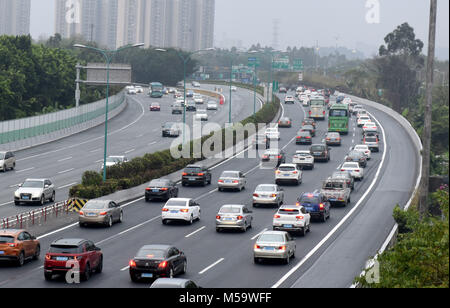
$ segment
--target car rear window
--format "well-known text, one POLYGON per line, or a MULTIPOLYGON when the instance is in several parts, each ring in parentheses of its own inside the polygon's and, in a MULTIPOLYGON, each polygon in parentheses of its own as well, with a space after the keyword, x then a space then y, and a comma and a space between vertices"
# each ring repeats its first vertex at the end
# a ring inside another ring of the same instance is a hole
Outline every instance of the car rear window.
POLYGON ((187 167, 189 168, 185 168, 185 172, 188 173, 199 173, 201 172, 201 168, 197 167, 187 167))
POLYGON ((165 257, 165 250, 151 249, 147 249, 145 248, 140 250, 139 251, 136 256, 138 258, 161 259, 164 259, 165 257))
POLYGON ((258 242, 284 242, 284 236, 280 234, 263 234, 259 237, 258 242))
POLYGON ((322 146, 312 146, 311 149, 313 151, 323 151, 324 149, 324 147, 322 146))
POLYGON ((289 215, 295 215, 300 213, 298 209, 281 209, 277 212, 280 214, 289 215))
POLYGON ((238 178, 239 178, 239 173, 235 172, 223 172, 221 176, 222 177, 238 178))
POLYGON ((0 236, 0 244, 10 243, 14 243, 14 237, 10 236, 0 236))
POLYGON ((169 200, 166 204, 166 206, 184 207, 186 207, 187 206, 186 201, 182 200, 169 200))
POLYGON ((88 202, 84 207, 84 209, 96 210, 97 209, 106 209, 108 204, 104 202, 88 202))
POLYGON ((319 198, 315 196, 310 196, 304 195, 300 197, 300 203, 305 204, 303 203, 312 204, 316 204, 320 203, 320 199, 319 198))
POLYGON ((78 254, 83 253, 82 247, 80 246, 76 246, 58 245, 51 245, 49 251, 51 253, 71 254, 78 254))
POLYGON ((279 170, 285 172, 295 171, 296 169, 295 167, 289 166, 283 166, 279 167, 279 170))
POLYGON ((256 189, 256 191, 263 192, 272 192, 276 191, 275 186, 269 185, 261 185, 263 186, 258 186, 256 189))
POLYGON ((323 188, 328 189, 343 189, 343 183, 341 182, 326 182, 325 184, 324 182, 323 188))
POLYGON ((223 207, 222 209, 221 207, 220 213, 228 213, 239 214, 241 211, 242 210, 238 207, 223 207))
POLYGON ((154 180, 149 183, 149 187, 164 187, 169 185, 168 181, 156 180, 154 180))
POLYGON ((365 140, 367 142, 377 142, 377 138, 375 137, 366 137, 365 140))

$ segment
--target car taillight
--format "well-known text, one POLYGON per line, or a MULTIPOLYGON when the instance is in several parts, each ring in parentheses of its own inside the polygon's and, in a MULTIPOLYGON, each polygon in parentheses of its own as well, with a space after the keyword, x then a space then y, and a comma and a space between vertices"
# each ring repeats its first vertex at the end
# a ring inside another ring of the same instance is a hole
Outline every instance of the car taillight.
POLYGON ((324 110, 323 112, 324 116, 326 113, 324 110))
POLYGON ((234 184, 238 184, 240 182, 237 180, 233 180, 232 184, 233 183, 234 184))
POLYGON ((307 136, 306 139, 311 139, 311 137, 309 136, 307 136))
POLYGON ((216 218, 218 220, 222 219, 221 218, 221 216, 217 215, 216 218))
POLYGON ((80 211, 79 214, 80 216, 84 216, 84 212, 82 211, 80 211))
POLYGON ((281 159, 282 157, 283 156, 279 155, 278 154, 277 159, 281 159))
POLYGON ((328 141, 332 140, 330 138, 326 138, 327 142, 328 141))
POLYGON ((168 188, 161 188, 160 190, 164 191, 168 191, 168 188))
POLYGON ((189 211, 189 209, 181 209, 180 211, 184 213, 188 213, 189 211))
POLYGON ((161 262, 158 266, 158 267, 163 269, 167 267, 168 263, 167 261, 165 261, 161 262))
POLYGON ((136 262, 134 260, 130 260, 129 265, 131 268, 137 267, 136 266, 136 262))
POLYGON ((360 172, 360 170, 358 169, 356 169, 355 172, 360 172))
POLYGON ((167 212, 170 211, 166 208, 163 208, 162 211, 163 212, 167 212))
POLYGON ((98 215, 102 216, 106 216, 107 214, 107 212, 102 212, 98 215))
POLYGON ((284 246, 280 246, 279 245, 278 250, 285 251, 286 250, 286 246, 282 245, 284 246))
POLYGON ((253 194, 253 197, 259 197, 259 195, 257 194, 253 194))
POLYGON ((275 194, 270 195, 274 198, 275 197, 277 197, 277 195, 275 194))
POLYGON ((237 216, 237 220, 242 220, 243 218, 243 216, 237 216))
POLYGON ((204 176, 204 173, 198 173, 197 176, 204 176))
POLYGON ((342 172, 347 171, 345 169, 341 169, 342 172))
POLYGON ((277 219, 281 218, 281 216, 279 215, 274 215, 274 218, 277 219))
POLYGON ((298 171, 293 171, 295 172, 291 172, 294 174, 298 174, 298 171))
POLYGON ((322 211, 325 207, 323 203, 319 204, 320 211, 321 209, 322 211))
POLYGON ((187 176, 188 174, 184 172, 185 173, 182 173, 183 176, 187 176))
POLYGON ((305 218, 302 216, 296 216, 296 219, 298 220, 302 220, 305 218))
POLYGON ((261 158, 266 159, 270 158, 266 155, 265 155, 261 158))
POLYGON ((218 180, 218 183, 224 183, 224 180, 218 180))
POLYGON ((260 249, 261 247, 260 246, 255 244, 254 247, 256 249, 260 249))
POLYGON ((146 188, 146 191, 150 191, 152 189, 150 188, 146 188))
POLYGON ((47 254, 46 253, 45 259, 47 260, 51 260, 51 256, 47 254))
POLYGON ((276 174, 280 174, 282 172, 278 170, 275 171, 276 174))

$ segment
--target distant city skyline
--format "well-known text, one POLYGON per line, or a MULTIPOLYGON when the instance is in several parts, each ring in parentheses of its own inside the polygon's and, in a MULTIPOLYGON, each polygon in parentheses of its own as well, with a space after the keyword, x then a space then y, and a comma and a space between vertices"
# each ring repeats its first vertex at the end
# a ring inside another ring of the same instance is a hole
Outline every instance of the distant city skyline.
MULTIPOLYGON (((216 0, 214 45, 218 47, 230 47, 234 45, 245 48, 257 43, 266 46, 271 46, 273 41, 273 19, 279 19, 279 47, 284 49, 288 46, 307 47, 314 46, 317 41, 320 46, 332 47, 336 45, 363 51, 367 57, 376 53, 385 36, 403 22, 407 22, 414 28, 417 38, 421 39, 425 44, 423 52, 426 53, 428 37, 428 25, 429 1, 417 0, 398 0, 394 1, 380 0, 380 23, 370 24, 364 19, 368 13, 365 0, 356 0, 338 1, 332 0, 310 1, 280 0, 276 2, 269 0, 216 0)), ((54 0, 31 1, 31 35, 37 40, 42 33, 47 37, 54 34, 54 0)), ((449 0, 438 0, 438 10, 436 50, 437 58, 448 59, 449 41, 449 0)))

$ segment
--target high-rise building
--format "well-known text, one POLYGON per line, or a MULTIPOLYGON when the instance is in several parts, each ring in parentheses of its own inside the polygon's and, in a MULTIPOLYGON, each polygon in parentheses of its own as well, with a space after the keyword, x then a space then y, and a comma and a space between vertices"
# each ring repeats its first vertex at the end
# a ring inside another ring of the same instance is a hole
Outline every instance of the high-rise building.
POLYGON ((26 35, 30 33, 30 18, 31 0, 0 0, 0 35, 6 34, 9 35, 26 35))
POLYGON ((213 47, 215 7, 215 0, 56 0, 55 32, 66 38, 76 35, 80 35, 86 40, 96 42, 100 45, 110 48, 116 48, 124 45, 143 42, 146 47, 150 46, 167 48, 172 47, 188 50, 195 50, 213 47))

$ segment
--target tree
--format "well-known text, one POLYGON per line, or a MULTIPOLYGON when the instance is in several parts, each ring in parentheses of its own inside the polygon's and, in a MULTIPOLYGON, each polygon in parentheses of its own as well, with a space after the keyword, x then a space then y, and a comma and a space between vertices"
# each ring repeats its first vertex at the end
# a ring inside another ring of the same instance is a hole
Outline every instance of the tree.
POLYGON ((384 40, 387 46, 383 45, 379 47, 379 56, 385 56, 397 55, 406 56, 419 57, 422 51, 424 44, 420 39, 416 39, 415 36, 414 30, 408 23, 404 23, 399 26, 392 32, 387 35, 384 40))

